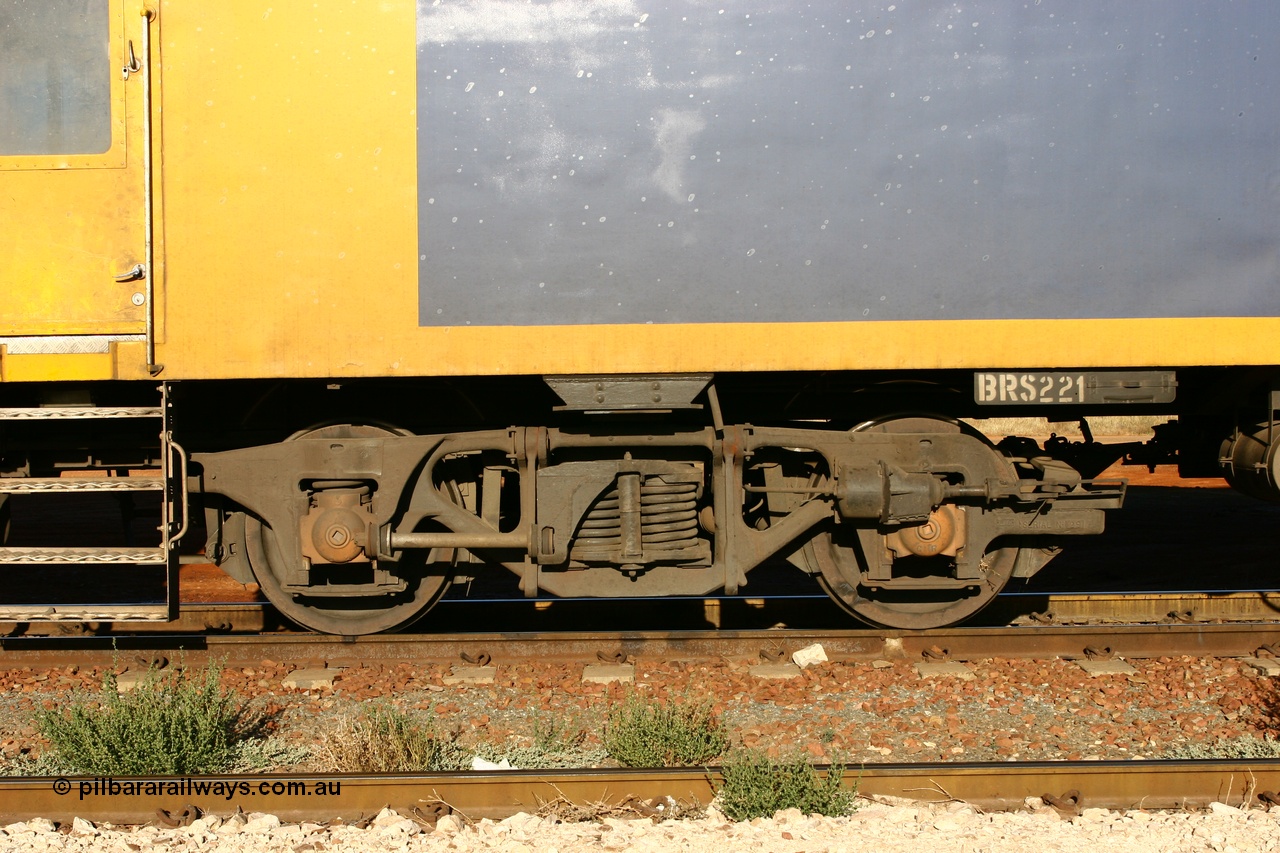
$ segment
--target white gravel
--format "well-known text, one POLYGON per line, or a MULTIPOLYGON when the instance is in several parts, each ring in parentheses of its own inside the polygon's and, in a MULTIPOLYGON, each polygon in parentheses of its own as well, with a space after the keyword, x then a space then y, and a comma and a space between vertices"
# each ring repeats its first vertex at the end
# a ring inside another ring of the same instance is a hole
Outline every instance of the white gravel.
POLYGON ((107 851, 121 853, 156 850, 314 853, 348 851, 502 851, 506 853, 577 853, 581 851, 691 851, 695 853, 762 851, 782 853, 941 851, 1008 853, 1064 851, 1083 853, 1123 851, 1268 851, 1280 849, 1280 811, 1242 810, 1218 803, 1201 813, 1087 810, 1067 820, 1043 805, 1020 812, 986 814, 960 803, 938 806, 865 803, 851 818, 833 819, 805 816, 794 810, 744 823, 731 823, 714 811, 705 819, 656 823, 646 819, 565 823, 521 813, 499 822, 484 820, 467 825, 453 816, 443 817, 434 829, 385 809, 368 827, 281 824, 275 816, 255 814, 224 819, 206 817, 183 829, 150 827, 111 829, 77 819, 69 832, 59 832, 51 821, 37 820, 9 825, 0 830, 0 851, 107 851))

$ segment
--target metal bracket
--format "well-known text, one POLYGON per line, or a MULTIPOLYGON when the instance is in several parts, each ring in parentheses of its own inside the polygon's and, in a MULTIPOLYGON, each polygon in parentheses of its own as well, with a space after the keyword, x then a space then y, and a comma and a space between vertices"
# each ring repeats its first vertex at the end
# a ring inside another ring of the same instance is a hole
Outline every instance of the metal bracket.
POLYGON ((543 377, 544 381, 566 404, 555 407, 554 411, 579 411, 596 414, 623 412, 665 412, 682 409, 701 409, 702 405, 691 402, 712 380, 712 374, 639 374, 635 375, 570 376, 550 375, 543 377))

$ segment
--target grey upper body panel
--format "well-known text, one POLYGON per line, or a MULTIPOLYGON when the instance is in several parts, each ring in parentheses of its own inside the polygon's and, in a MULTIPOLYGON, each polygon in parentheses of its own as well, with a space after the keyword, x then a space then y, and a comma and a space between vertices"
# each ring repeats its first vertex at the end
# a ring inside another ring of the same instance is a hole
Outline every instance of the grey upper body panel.
POLYGON ((882 3, 660 0, 418 0, 420 323, 432 326, 919 319, 1280 316, 1280 17, 1273 3, 1178 0, 882 3))

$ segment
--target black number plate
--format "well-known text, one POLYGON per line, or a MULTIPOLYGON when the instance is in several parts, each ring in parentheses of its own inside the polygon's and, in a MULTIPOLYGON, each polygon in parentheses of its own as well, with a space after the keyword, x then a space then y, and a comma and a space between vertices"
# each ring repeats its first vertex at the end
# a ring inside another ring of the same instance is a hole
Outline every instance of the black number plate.
POLYGON ((982 372, 974 374, 974 399, 980 405, 1048 405, 1146 403, 1168 403, 1175 399, 1177 382, 1173 371, 1142 371, 1138 372, 982 372))

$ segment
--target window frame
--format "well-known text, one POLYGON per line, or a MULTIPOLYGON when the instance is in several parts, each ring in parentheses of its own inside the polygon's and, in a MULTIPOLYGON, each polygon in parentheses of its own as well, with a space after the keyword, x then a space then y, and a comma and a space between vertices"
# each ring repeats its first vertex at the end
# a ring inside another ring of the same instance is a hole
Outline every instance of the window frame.
POLYGON ((108 100, 110 111, 110 145, 105 152, 90 154, 0 154, 0 171, 25 171, 79 169, 121 169, 127 167, 126 134, 127 125, 126 82, 122 70, 125 65, 128 39, 124 29, 124 0, 107 0, 108 38, 108 70, 110 85, 108 100))

